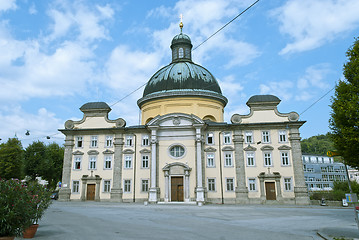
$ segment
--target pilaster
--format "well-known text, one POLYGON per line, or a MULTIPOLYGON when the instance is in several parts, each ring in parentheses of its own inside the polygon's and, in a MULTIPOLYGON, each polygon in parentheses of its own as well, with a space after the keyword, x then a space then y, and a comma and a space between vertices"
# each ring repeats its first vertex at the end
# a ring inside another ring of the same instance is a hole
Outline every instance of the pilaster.
POLYGON ((123 147, 124 143, 123 134, 121 133, 117 133, 116 135, 115 133, 114 144, 114 154, 113 173, 113 177, 112 184, 111 193, 110 197, 112 202, 122 202, 122 192, 123 194, 122 185, 122 174, 123 156, 122 151, 123 153, 123 147))
POLYGON ((157 131, 158 127, 156 126, 151 126, 151 173, 150 171, 151 177, 150 181, 151 183, 149 191, 149 202, 153 203, 157 203, 158 199, 157 177, 157 141, 158 143, 157 136, 157 131))
POLYGON ((235 130, 233 136, 234 147, 235 153, 235 159, 236 181, 236 203, 241 204, 248 204, 249 202, 248 193, 248 189, 246 185, 245 163, 244 159, 243 144, 244 141, 242 131, 240 130, 235 130))
POLYGON ((63 169, 62 180, 62 184, 61 188, 59 192, 59 200, 62 201, 68 201, 70 200, 71 188, 71 176, 72 156, 74 145, 74 136, 72 135, 66 135, 64 147, 65 147, 64 156, 63 169))
POLYGON ((194 124, 194 126, 196 130, 196 157, 197 185, 195 190, 196 194, 196 199, 197 203, 202 204, 204 201, 204 191, 203 184, 202 155, 202 141, 201 130, 203 126, 203 124, 194 124))

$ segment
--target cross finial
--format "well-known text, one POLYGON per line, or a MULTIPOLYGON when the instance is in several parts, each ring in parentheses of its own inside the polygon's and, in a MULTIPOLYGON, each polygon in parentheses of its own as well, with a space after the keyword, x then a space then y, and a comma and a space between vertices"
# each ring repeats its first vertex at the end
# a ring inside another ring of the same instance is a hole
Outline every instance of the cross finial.
POLYGON ((182 33, 183 23, 182 24, 183 16, 184 15, 180 14, 180 21, 181 21, 179 25, 180 29, 181 29, 181 33, 182 33))

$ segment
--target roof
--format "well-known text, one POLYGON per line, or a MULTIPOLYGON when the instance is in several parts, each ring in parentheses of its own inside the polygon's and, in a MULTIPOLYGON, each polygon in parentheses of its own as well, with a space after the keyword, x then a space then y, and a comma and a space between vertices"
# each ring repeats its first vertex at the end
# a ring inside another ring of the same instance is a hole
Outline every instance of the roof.
POLYGON ((82 111, 95 110, 101 109, 102 110, 111 110, 111 109, 108 105, 107 103, 103 102, 89 102, 80 107, 81 112, 82 111))
POLYGON ((279 103, 281 100, 277 97, 273 95, 255 95, 251 97, 250 97, 248 101, 247 100, 247 104, 250 103, 254 103, 271 102, 275 102, 279 103))

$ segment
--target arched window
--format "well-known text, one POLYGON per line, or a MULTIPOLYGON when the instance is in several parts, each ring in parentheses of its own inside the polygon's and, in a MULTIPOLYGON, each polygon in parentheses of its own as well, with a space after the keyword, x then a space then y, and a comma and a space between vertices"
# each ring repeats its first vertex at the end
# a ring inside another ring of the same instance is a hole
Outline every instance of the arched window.
POLYGON ((210 115, 205 115, 207 116, 203 117, 203 120, 209 120, 215 122, 216 122, 216 120, 214 116, 210 115))
POLYGON ((183 58, 184 56, 184 52, 183 48, 179 48, 178 52, 179 54, 179 58, 183 58))

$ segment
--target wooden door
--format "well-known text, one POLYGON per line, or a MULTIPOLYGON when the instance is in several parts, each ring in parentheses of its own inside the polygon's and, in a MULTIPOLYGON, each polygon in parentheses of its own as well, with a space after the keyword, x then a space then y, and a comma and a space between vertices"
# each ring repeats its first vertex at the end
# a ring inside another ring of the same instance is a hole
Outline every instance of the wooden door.
POLYGON ((269 200, 276 200, 276 196, 275 183, 273 182, 265 182, 266 194, 266 199, 269 200))
POLYGON ((87 187, 87 198, 85 199, 90 200, 95 200, 95 184, 88 184, 87 187))
POLYGON ((171 177, 171 201, 184 201, 183 181, 183 177, 171 177))

